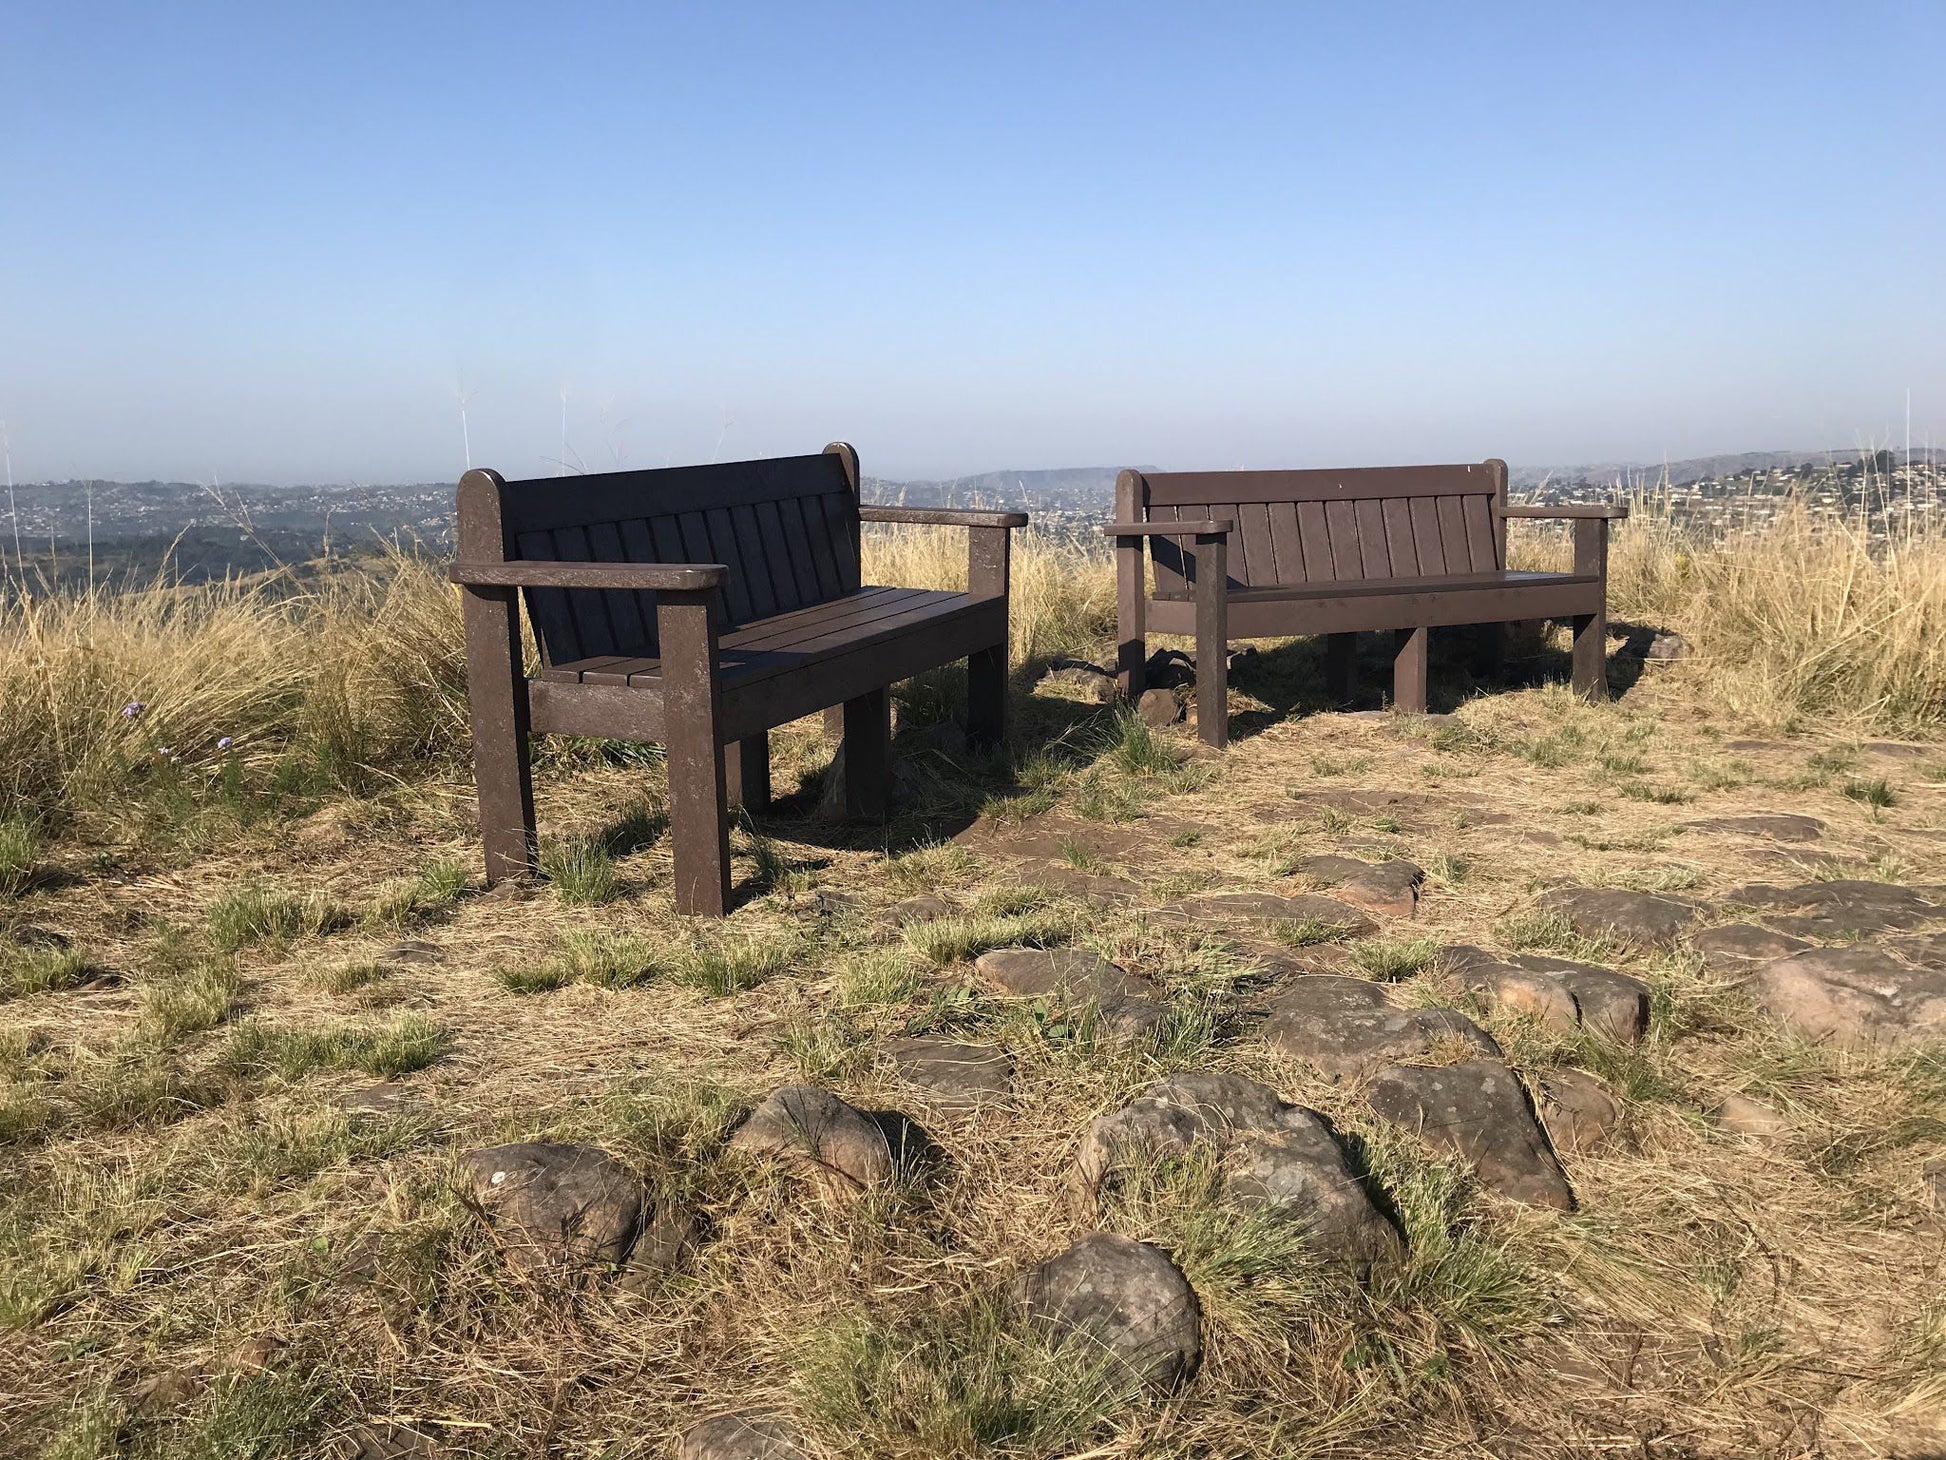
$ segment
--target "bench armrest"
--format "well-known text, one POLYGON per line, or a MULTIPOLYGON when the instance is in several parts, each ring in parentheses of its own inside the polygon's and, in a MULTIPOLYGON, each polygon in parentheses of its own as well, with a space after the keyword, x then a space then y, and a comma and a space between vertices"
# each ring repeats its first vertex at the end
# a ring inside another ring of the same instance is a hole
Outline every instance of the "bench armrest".
POLYGON ((1556 506, 1511 506, 1498 509, 1498 514, 1504 518, 1571 520, 1597 519, 1604 520, 1620 520, 1629 517, 1629 508, 1624 505, 1602 504, 1564 504, 1556 506))
POLYGON ((729 572, 722 564, 662 564, 596 563, 520 560, 478 563, 454 562, 447 574, 451 582, 476 587, 562 588, 680 591, 704 591, 724 586, 729 572))
POLYGON ((1010 529, 1027 527, 1030 519, 1027 513, 1008 511, 969 511, 953 509, 930 509, 888 505, 861 504, 859 511, 860 521, 867 522, 1010 529))
POLYGON ((1100 530, 1106 535, 1120 539, 1162 536, 1171 537, 1193 535, 1213 537, 1227 535, 1235 526, 1232 518, 1214 518, 1206 521, 1114 523, 1103 525, 1100 530))

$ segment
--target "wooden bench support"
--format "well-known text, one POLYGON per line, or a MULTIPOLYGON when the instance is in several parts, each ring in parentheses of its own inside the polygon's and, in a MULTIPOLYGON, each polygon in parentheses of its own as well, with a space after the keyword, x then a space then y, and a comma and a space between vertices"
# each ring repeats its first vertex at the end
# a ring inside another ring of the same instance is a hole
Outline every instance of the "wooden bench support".
POLYGON ((1201 741, 1219 750, 1228 744, 1228 578, 1226 533, 1199 533, 1194 537, 1200 574, 1196 587, 1196 675, 1198 730, 1201 741))
POLYGON ((1393 710, 1399 713, 1424 715, 1428 707, 1428 644, 1430 629, 1423 627, 1396 630, 1393 687, 1393 710))
POLYGON ((890 704, 888 691, 882 687, 845 702, 842 708, 844 728, 843 739, 845 812, 848 819, 882 823, 889 814, 891 772, 890 763, 890 704))
POLYGON ((768 731, 731 742, 725 746, 726 778, 731 808, 752 813, 762 812, 769 806, 772 794, 768 731))
POLYGON ((461 609, 467 661, 469 707, 487 881, 531 875, 536 868, 537 844, 531 778, 527 682, 521 670, 522 650, 514 590, 508 588, 465 588, 461 609))
POLYGON ((714 594, 663 592, 659 596, 657 623, 664 665, 663 690, 666 721, 671 830, 675 865, 675 901, 678 912, 718 916, 727 912, 730 888, 725 751, 714 730, 721 715, 714 594))
MULTIPOLYGON (((1604 699, 1607 695, 1606 657, 1607 624, 1604 594, 1593 614, 1579 615, 1573 619, 1573 656, 1572 683, 1578 692, 1591 699, 1604 699)), ((1574 521, 1574 557, 1576 573, 1594 574, 1605 582, 1608 544, 1607 522, 1599 519, 1582 518, 1574 521)))

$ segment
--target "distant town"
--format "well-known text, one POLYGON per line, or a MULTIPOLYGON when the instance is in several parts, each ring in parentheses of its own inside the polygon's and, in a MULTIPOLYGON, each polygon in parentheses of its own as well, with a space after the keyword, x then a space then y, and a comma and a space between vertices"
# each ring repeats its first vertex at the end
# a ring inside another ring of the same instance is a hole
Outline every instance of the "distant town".
MULTIPOLYGON (((149 482, 68 481, 16 484, 0 507, 0 551, 11 578, 141 582, 163 573, 175 581, 193 581, 396 547, 446 554, 452 547, 453 483, 276 486, 149 482)), ((1873 534, 1896 532, 1902 524, 1940 513, 1946 476, 1946 448, 1901 451, 1762 453, 1696 459, 1652 467, 1628 464, 1512 469, 1511 492, 1519 500, 1543 503, 1611 499, 1651 501, 1685 525, 1715 532, 1760 524, 1794 505, 1856 520, 1873 534)), ((946 480, 898 481, 867 477, 866 498, 921 506, 1003 504, 1029 509, 1041 531, 1089 540, 1111 501, 1116 468, 999 471, 946 480)))

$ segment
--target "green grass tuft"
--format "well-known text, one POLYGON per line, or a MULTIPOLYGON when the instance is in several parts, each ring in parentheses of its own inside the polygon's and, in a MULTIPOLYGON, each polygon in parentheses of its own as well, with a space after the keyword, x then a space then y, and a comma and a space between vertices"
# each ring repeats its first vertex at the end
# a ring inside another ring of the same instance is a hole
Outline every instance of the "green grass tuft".
POLYGON ((612 899, 620 889, 620 882, 611 853, 600 838, 579 836, 547 841, 542 847, 539 856, 539 868, 553 885, 559 898, 565 903, 581 905, 598 904, 612 899))

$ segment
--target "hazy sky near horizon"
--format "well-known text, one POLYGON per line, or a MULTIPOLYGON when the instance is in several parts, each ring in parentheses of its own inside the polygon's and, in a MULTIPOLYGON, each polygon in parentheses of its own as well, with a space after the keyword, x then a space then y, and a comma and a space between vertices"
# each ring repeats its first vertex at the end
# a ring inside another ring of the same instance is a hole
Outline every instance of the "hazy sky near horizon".
POLYGON ((1518 463, 1674 458, 1727 450, 1901 444, 1910 390, 1914 441, 1946 442, 1946 3, 1525 5, 960 5, 109 4, 4 0, 0 29, 0 406, 16 476, 368 482, 445 479, 462 469, 461 397, 474 464, 539 476, 567 461, 587 470, 794 452, 850 438, 871 473, 901 478, 1059 465, 1269 466, 1506 456, 1518 463))

